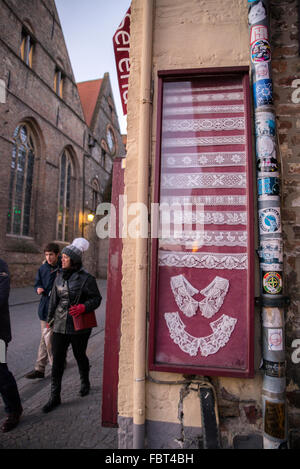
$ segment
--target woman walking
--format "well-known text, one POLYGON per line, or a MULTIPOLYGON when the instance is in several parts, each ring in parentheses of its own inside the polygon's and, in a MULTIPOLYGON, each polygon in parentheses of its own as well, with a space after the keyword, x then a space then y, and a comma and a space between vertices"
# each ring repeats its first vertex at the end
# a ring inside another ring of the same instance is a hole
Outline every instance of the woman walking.
POLYGON ((48 325, 53 328, 52 350, 53 356, 53 363, 51 377, 51 393, 49 401, 43 408, 43 412, 48 413, 61 404, 61 385, 67 351, 69 345, 71 344, 74 356, 77 362, 81 382, 80 395, 84 396, 88 394, 90 389, 89 374, 89 362, 86 352, 88 342, 91 332, 91 327, 87 327, 79 330, 75 330, 74 325, 74 320, 79 319, 83 320, 85 315, 95 310, 100 304, 102 298, 97 286, 96 279, 82 267, 82 253, 89 248, 89 242, 83 238, 76 238, 73 243, 62 250, 62 269, 57 276, 51 294, 48 312, 48 325))

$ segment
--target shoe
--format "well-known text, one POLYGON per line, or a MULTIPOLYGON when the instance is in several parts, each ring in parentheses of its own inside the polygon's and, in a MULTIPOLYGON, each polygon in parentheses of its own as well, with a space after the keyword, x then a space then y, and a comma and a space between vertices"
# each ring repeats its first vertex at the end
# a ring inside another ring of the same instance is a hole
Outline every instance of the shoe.
POLYGON ((88 383, 82 383, 81 386, 79 393, 80 396, 83 397, 89 394, 90 388, 90 384, 88 383))
POLYGON ((44 372, 41 372, 37 370, 34 370, 25 375, 25 377, 28 379, 35 379, 39 378, 40 379, 45 377, 45 376, 44 372))
POLYGON ((42 410, 44 413, 48 413, 55 409, 57 407, 61 404, 61 400, 60 397, 50 397, 50 398, 48 402, 45 406, 43 406, 42 410))
POLYGON ((22 409, 18 412, 13 412, 9 414, 7 418, 2 425, 1 429, 3 433, 9 432, 10 431, 14 429, 19 423, 21 415, 23 411, 23 409, 22 409))

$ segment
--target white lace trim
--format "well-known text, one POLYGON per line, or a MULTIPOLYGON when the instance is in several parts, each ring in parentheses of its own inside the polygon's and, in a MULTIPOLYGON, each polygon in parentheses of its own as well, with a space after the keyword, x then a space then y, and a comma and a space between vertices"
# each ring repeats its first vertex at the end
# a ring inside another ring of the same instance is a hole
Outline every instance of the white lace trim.
POLYGON ((225 117, 227 118, 203 119, 180 119, 165 120, 163 124, 163 132, 185 132, 191 131, 195 132, 200 131, 222 131, 241 130, 245 130, 245 119, 242 117, 225 117))
POLYGON ((237 212, 233 211, 228 211, 224 212, 220 211, 211 211, 195 210, 197 211, 185 210, 181 211, 175 210, 174 213, 174 223, 194 224, 197 223, 205 224, 238 225, 247 225, 247 212, 241 211, 237 212))
POLYGON ((190 93, 200 91, 214 91, 235 90, 242 90, 242 86, 240 85, 223 85, 225 86, 204 87, 198 87, 190 88, 192 87, 173 88, 169 88, 164 91, 164 93, 168 94, 185 93, 190 93))
POLYGON ((196 356, 200 350, 202 356, 206 357, 206 356, 217 353, 219 349, 225 346, 228 342, 238 320, 224 314, 217 320, 210 323, 213 333, 206 337, 198 338, 193 336, 185 331, 185 325, 179 316, 178 312, 174 313, 165 313, 164 315, 167 326, 169 330, 170 336, 174 343, 177 344, 180 349, 191 356, 196 356))
POLYGON ((190 231, 186 230, 177 235, 176 231, 173 238, 161 238, 160 242, 160 246, 171 244, 176 245, 184 245, 188 248, 191 248, 195 246, 243 246, 241 247, 247 246, 247 232, 245 231, 190 231))
POLYGON ((192 317, 196 314, 198 307, 198 302, 191 297, 199 292, 199 291, 192 286, 182 274, 177 276, 173 276, 170 280, 170 284, 176 303, 181 311, 188 317, 192 317))
POLYGON ((220 205, 227 206, 232 206, 230 205, 238 206, 247 205, 247 197, 244 195, 227 195, 217 196, 214 195, 210 196, 184 196, 180 197, 176 196, 161 196, 161 203, 166 203, 172 206, 172 205, 179 204, 183 206, 192 204, 197 205, 201 204, 211 206, 216 206, 220 205))
POLYGON ((161 183, 162 189, 171 189, 178 188, 182 189, 199 188, 230 188, 239 187, 246 188, 246 173, 184 173, 178 174, 168 173, 166 174, 162 174, 161 183))
POLYGON ((229 93, 223 92, 225 93, 213 93, 203 94, 191 95, 165 96, 164 103, 169 104, 202 102, 215 101, 224 101, 243 100, 243 92, 227 92, 229 93))
POLYGON ((163 166, 169 168, 202 167, 213 167, 236 166, 245 166, 246 162, 246 152, 216 152, 214 153, 203 153, 197 154, 193 153, 181 154, 169 154, 164 156, 163 162, 163 166))
POLYGON ((222 253, 208 253, 202 252, 194 253, 167 251, 159 250, 158 261, 160 266, 192 268, 220 269, 239 270, 247 269, 247 259, 248 261, 247 253, 237 253, 232 254, 222 253))
POLYGON ((164 107, 163 112, 164 116, 179 115, 197 114, 226 113, 244 113, 244 105, 217 105, 215 106, 204 106, 182 107, 164 107))
POLYGON ((205 146, 228 145, 245 144, 245 135, 236 135, 238 136, 233 135, 234 136, 224 136, 202 137, 178 138, 164 138, 163 140, 162 147, 176 147, 205 146))

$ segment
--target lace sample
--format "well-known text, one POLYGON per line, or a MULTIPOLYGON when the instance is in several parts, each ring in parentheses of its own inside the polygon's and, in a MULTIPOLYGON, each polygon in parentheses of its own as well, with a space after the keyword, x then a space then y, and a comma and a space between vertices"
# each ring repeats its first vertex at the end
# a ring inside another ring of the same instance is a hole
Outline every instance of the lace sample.
POLYGON ((231 136, 224 136, 202 137, 178 138, 164 138, 162 145, 164 147, 179 147, 181 146, 185 147, 196 146, 205 146, 228 145, 241 145, 245 144, 245 135, 233 135, 231 136))
POLYGON ((247 197, 244 195, 225 195, 219 196, 215 195, 207 196, 185 196, 181 197, 173 196, 161 196, 161 203, 167 203, 171 206, 174 204, 179 204, 183 206, 185 205, 193 204, 197 205, 200 204, 212 206, 223 205, 223 206, 238 205, 246 205, 247 201, 247 197))
POLYGON ((247 246, 247 231, 189 231, 185 230, 177 235, 176 231, 173 238, 161 238, 160 245, 167 244, 180 245, 184 245, 188 248, 196 246, 247 246))
POLYGON ((200 223, 204 224, 239 225, 247 225, 247 212, 240 211, 238 212, 229 211, 225 212, 218 211, 214 212, 205 212, 198 210, 194 211, 188 210, 180 211, 176 210, 178 211, 174 211, 174 223, 180 223, 191 224, 200 223))
POLYGON ((206 357, 206 356, 217 353, 219 349, 225 346, 228 342, 238 320, 224 314, 217 320, 210 323, 213 333, 208 336, 200 338, 195 337, 185 331, 186 326, 182 321, 177 311, 174 313, 165 313, 164 315, 167 326, 169 330, 170 336, 174 343, 184 352, 193 357, 197 355, 199 350, 200 350, 202 356, 206 357))
POLYGON ((165 155, 163 163, 164 167, 171 168, 198 167, 209 167, 240 166, 244 166, 246 163, 246 156, 245 152, 217 152, 213 153, 201 153, 169 154, 165 155))
POLYGON ((230 254, 226 253, 207 253, 203 252, 193 253, 159 250, 158 262, 160 266, 192 268, 221 269, 238 270, 247 269, 247 253, 234 253, 230 254))
POLYGON ((177 276, 173 276, 170 280, 170 284, 176 303, 181 311, 188 317, 192 317, 196 314, 198 307, 198 302, 191 297, 199 292, 199 291, 192 286, 182 274, 177 276))
POLYGON ((244 105, 216 105, 214 106, 204 106, 182 107, 166 107, 163 112, 164 116, 177 115, 199 114, 226 113, 244 113, 244 105))
POLYGON ((217 313, 223 304, 224 300, 229 288, 229 280, 217 276, 206 288, 199 292, 206 297, 206 298, 199 302, 199 307, 201 311, 203 316, 207 318, 211 318, 215 314, 217 313))
POLYGON ((245 119, 242 117, 225 117, 227 118, 203 119, 180 119, 165 120, 163 126, 163 131, 176 132, 191 131, 195 132, 200 131, 213 131, 244 130, 245 128, 245 119))
POLYGON ((221 86, 201 87, 193 87, 192 89, 189 87, 184 87, 178 88, 180 87, 166 89, 163 93, 169 94, 188 93, 200 91, 202 92, 205 91, 219 91, 238 90, 242 91, 242 87, 238 84, 239 85, 225 85, 221 86))
POLYGON ((200 293, 206 297, 206 298, 199 302, 191 297, 200 292, 192 286, 186 279, 181 273, 180 275, 171 277, 170 284, 176 303, 181 311, 188 317, 194 316, 197 313, 198 303, 203 317, 210 318, 219 311, 223 303, 229 288, 229 281, 221 277, 217 276, 215 278, 208 286, 203 289, 200 293))
POLYGON ((246 187, 246 173, 184 173, 180 174, 168 173, 162 175, 162 181, 161 181, 163 189, 173 189, 177 187, 182 189, 201 188, 236 188, 234 187, 242 188, 246 187))
POLYGON ((224 93, 203 94, 189 95, 166 96, 164 100, 166 104, 190 103, 204 102, 211 101, 224 101, 243 100, 243 92, 227 92, 229 93, 224 92, 224 93))

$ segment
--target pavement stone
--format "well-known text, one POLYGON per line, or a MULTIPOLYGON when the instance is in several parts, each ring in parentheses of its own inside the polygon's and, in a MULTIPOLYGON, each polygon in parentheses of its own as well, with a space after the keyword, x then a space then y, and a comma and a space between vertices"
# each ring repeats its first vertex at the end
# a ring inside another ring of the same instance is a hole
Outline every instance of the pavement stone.
MULTIPOLYGON (((118 449, 118 437, 116 428, 101 427, 102 385, 102 376, 104 349, 104 322, 100 322, 99 327, 94 329, 89 342, 87 352, 91 366, 90 374, 91 388, 90 394, 84 397, 79 397, 80 380, 77 365, 71 349, 68 354, 68 364, 65 370, 62 383, 62 404, 47 415, 42 412, 43 405, 48 401, 50 393, 50 369, 44 379, 31 381, 23 377, 19 378, 17 382, 24 410, 20 423, 17 428, 7 434, 0 433, 0 449, 118 449)), ((25 292, 12 292, 12 302, 19 299, 31 301, 32 295, 28 288, 25 292)), ((3 406, 0 406, 0 420, 5 417, 3 406)), ((102 282, 100 290, 102 294, 104 285, 102 282)))

